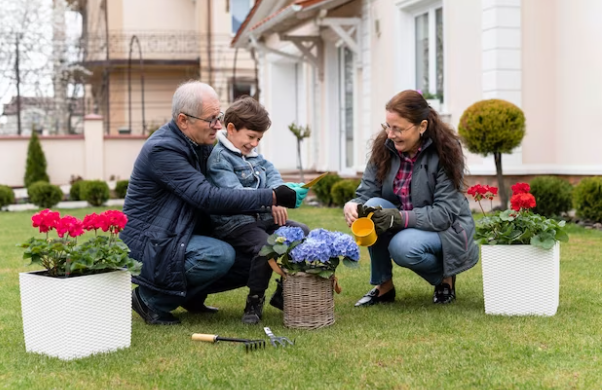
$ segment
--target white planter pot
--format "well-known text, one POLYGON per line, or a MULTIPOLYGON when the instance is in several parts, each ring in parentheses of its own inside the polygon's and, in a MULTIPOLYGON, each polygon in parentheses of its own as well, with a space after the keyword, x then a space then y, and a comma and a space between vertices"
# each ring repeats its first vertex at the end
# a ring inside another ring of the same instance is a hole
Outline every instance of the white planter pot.
POLYGON ((481 256, 483 275, 483 288, 486 314, 513 315, 538 315, 551 316, 556 313, 559 302, 559 241, 552 249, 546 250, 530 245, 481 245, 481 256))
POLYGON ((130 274, 126 271, 114 271, 100 274, 62 278, 56 278, 40 275, 41 271, 29 273, 19 273, 23 323, 26 351, 44 354, 66 360, 83 357, 96 353, 112 351, 130 346, 131 336, 131 283, 130 274))

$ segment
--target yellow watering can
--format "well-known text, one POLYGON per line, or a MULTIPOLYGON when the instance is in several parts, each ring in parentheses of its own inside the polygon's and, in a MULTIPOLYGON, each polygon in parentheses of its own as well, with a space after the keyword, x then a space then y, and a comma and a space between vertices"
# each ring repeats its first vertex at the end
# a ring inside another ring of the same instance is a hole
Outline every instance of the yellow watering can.
POLYGON ((352 233, 356 242, 360 246, 364 246, 368 247, 373 245, 377 240, 377 236, 374 223, 371 218, 374 213, 370 212, 367 217, 358 218, 352 223, 351 227, 352 233))

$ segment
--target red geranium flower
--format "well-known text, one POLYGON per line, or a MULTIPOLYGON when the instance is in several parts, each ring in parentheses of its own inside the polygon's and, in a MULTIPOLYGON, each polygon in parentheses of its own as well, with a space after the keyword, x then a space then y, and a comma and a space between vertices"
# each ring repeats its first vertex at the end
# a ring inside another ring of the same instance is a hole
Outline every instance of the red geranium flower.
POLYGON ((511 208, 514 210, 519 211, 522 209, 530 209, 535 207, 536 203, 535 199, 533 195, 528 193, 520 193, 514 194, 511 198, 511 208))
POLYGON ((60 218, 60 213, 46 209, 32 216, 32 223, 33 227, 38 227, 40 233, 47 233, 51 230, 55 229, 60 218))
POLYGON ((516 183, 515 185, 511 186, 511 188, 513 192, 513 194, 524 194, 529 193, 530 189, 530 188, 529 184, 525 183, 516 183))
POLYGON ((103 232, 109 230, 114 234, 118 233, 125 228, 126 222, 127 224, 127 219, 126 215, 122 212, 117 210, 108 210, 99 215, 104 218, 103 224, 103 232))
POLYGON ((77 237, 83 234, 83 226, 82 221, 74 217, 70 216, 66 216, 61 218, 57 224, 57 233, 60 238, 63 238, 66 233, 71 237, 77 237))

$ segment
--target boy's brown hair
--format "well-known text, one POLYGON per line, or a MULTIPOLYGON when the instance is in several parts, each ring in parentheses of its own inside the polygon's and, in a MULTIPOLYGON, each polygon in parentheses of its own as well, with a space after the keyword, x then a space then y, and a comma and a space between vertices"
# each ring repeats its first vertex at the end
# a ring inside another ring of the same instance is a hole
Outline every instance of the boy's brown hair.
POLYGON ((256 100, 249 96, 243 96, 232 103, 225 113, 224 120, 225 125, 232 123, 237 130, 244 128, 255 131, 264 132, 268 130, 271 125, 271 121, 268 113, 264 107, 256 100))

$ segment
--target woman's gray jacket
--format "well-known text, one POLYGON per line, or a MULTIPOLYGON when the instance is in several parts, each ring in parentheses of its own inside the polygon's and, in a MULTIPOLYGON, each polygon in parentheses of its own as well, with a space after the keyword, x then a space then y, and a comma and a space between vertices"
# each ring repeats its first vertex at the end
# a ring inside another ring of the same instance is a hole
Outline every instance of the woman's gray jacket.
MULTIPOLYGON (((414 164, 411 185, 411 198, 413 209, 404 214, 406 227, 429 231, 437 232, 442 243, 443 255, 443 276, 448 277, 464 271, 474 266, 478 260, 478 248, 473 239, 475 227, 467 199, 462 193, 457 190, 441 165, 435 147, 431 140, 427 138, 414 164)), ((386 146, 392 156, 390 168, 383 183, 379 182, 376 177, 377 167, 370 162, 366 169, 361 182, 356 191, 356 198, 351 202, 364 203, 374 197, 384 198, 400 208, 400 201, 393 189, 394 180, 400 166, 400 158, 391 140, 386 140, 386 146)))

